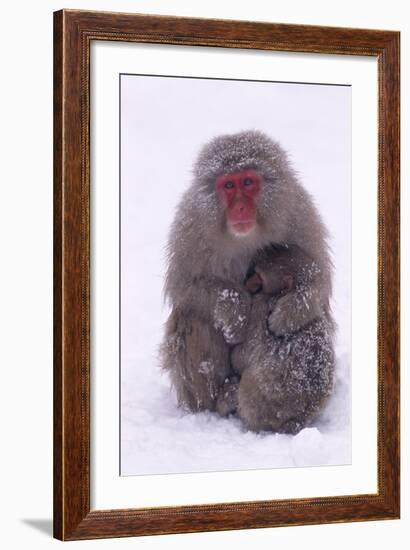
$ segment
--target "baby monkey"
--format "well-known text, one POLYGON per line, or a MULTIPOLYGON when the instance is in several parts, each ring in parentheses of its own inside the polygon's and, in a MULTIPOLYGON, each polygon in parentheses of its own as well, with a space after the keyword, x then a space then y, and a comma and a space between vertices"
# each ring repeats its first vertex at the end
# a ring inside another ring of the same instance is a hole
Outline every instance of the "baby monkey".
POLYGON ((306 294, 312 287, 312 282, 320 271, 314 261, 297 245, 285 247, 272 247, 261 252, 256 259, 255 266, 244 285, 252 295, 252 306, 247 338, 244 343, 233 347, 231 354, 231 365, 234 375, 225 382, 217 401, 217 411, 223 416, 236 412, 248 428, 254 431, 268 430, 283 433, 297 433, 312 420, 322 408, 332 390, 334 362, 332 341, 333 325, 328 310, 321 312, 313 319, 306 314, 307 324, 298 331, 276 337, 270 323, 275 315, 275 308, 282 297, 293 291, 297 295, 295 315, 300 317, 300 309, 309 308, 306 294))

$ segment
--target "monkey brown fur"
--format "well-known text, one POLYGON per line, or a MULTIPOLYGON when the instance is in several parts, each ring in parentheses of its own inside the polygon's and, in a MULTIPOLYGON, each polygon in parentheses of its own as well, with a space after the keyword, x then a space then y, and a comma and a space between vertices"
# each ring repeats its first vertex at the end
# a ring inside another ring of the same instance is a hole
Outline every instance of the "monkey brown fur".
POLYGON ((251 286, 253 292, 259 292, 253 299, 247 337, 244 342, 233 348, 231 355, 231 362, 234 372, 241 377, 239 384, 235 381, 225 384, 219 395, 217 408, 222 416, 236 411, 247 427, 255 431, 268 430, 284 433, 296 433, 315 418, 331 393, 333 386, 334 354, 332 344, 332 319, 328 316, 318 317, 296 332, 279 337, 271 333, 267 321, 281 296, 298 289, 300 293, 309 287, 317 272, 317 265, 298 246, 292 246, 281 249, 271 249, 258 256, 254 274, 247 279, 245 286, 251 286), (255 287, 259 279, 260 287, 255 287))
POLYGON ((288 408, 305 411, 314 387, 319 391, 329 383, 316 374, 324 360, 327 365, 333 354, 331 313, 329 307, 332 268, 327 243, 327 233, 310 196, 298 181, 281 146, 257 130, 215 138, 203 148, 195 165, 193 181, 183 196, 175 216, 168 243, 168 268, 164 292, 172 308, 166 327, 162 350, 162 365, 170 374, 180 405, 193 411, 206 409, 226 413, 222 406, 224 393, 239 394, 238 414, 251 430, 270 429, 279 432, 285 425, 264 420, 269 411, 291 418, 288 408), (251 266, 255 264, 262 253, 270 256, 272 249, 296 246, 314 262, 316 271, 304 286, 295 279, 284 277, 280 283, 283 287, 275 297, 261 293, 253 296, 244 282, 251 266), (304 345, 307 364, 299 383, 277 409, 275 405, 278 398, 273 391, 278 383, 271 369, 265 369, 264 358, 275 342, 281 342, 276 354, 283 378, 291 367, 289 356, 284 353, 285 344, 290 338, 293 346, 304 345), (227 380, 236 374, 230 360, 232 350, 239 344, 252 347, 255 362, 247 363, 238 386, 233 389, 227 380), (269 327, 268 341, 256 341, 252 336, 252 325, 269 327), (311 340, 310 345, 303 344, 306 338, 311 340))

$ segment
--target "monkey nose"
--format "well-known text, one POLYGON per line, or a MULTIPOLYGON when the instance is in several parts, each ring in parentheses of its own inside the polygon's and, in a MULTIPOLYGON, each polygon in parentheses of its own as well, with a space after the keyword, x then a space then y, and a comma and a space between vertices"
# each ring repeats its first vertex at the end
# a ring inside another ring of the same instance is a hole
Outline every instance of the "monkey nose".
POLYGON ((232 211, 232 215, 237 218, 240 219, 246 219, 250 217, 252 213, 251 210, 247 204, 241 201, 240 203, 239 201, 233 206, 232 211))

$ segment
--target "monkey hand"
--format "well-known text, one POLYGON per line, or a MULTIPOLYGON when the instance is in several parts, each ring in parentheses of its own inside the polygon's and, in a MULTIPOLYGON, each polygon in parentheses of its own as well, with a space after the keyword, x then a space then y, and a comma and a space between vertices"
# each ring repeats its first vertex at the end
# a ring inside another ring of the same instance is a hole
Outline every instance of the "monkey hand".
POLYGON ((218 292, 214 312, 214 327, 222 332, 225 340, 228 344, 236 344, 240 343, 244 340, 248 323, 251 304, 251 297, 246 291, 239 288, 225 288, 218 292))
POLYGON ((271 312, 268 316, 268 327, 271 333, 277 336, 284 336, 298 331, 311 320, 311 309, 304 293, 292 292, 280 298, 271 300, 271 312))

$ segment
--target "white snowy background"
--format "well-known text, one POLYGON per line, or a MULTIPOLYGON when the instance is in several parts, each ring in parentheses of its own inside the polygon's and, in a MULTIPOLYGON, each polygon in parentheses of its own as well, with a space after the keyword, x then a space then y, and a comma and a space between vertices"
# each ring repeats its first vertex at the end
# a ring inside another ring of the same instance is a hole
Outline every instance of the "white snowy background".
POLYGON ((350 389, 350 333, 351 267, 350 263, 351 89, 346 86, 254 82, 123 75, 121 81, 121 475, 180 473, 265 468, 347 464, 351 462, 350 389), (258 129, 279 141, 287 151, 303 185, 310 191, 330 232, 335 272, 334 280, 333 309, 338 326, 336 348, 338 360, 334 395, 316 427, 305 429, 295 436, 267 433, 257 434, 245 431, 239 420, 221 418, 210 412, 192 414, 179 410, 167 376, 159 370, 158 351, 168 310, 163 298, 166 240, 178 200, 191 180, 191 167, 201 146, 215 135, 236 132, 248 129, 258 129))

